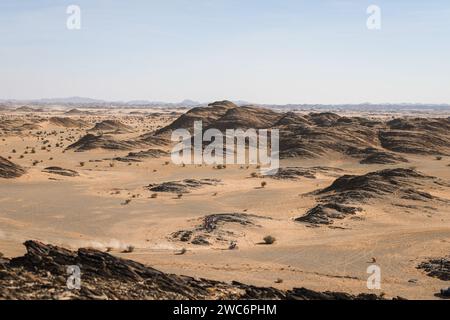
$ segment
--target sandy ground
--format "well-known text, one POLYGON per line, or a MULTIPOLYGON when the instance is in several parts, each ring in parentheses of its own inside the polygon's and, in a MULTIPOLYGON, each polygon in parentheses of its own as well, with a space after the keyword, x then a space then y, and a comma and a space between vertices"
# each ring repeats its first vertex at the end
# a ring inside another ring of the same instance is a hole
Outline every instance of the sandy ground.
MULTIPOLYGON (((85 152, 61 151, 65 148, 55 148, 55 143, 72 135, 75 141, 84 134, 84 130, 60 128, 43 121, 40 130, 57 131, 56 135, 47 137, 51 146, 50 151, 41 150, 41 142, 33 135, 28 134, 0 136, 0 155, 28 168, 28 173, 18 179, 0 180, 0 252, 9 257, 23 254, 23 240, 33 239, 73 248, 90 246, 102 249, 111 248, 113 254, 139 261, 166 272, 230 281, 234 280, 251 284, 281 288, 304 287, 317 290, 345 291, 353 293, 368 292, 366 271, 374 256, 382 272, 382 287, 377 293, 414 299, 435 299, 434 294, 449 284, 426 275, 415 267, 428 257, 442 257, 450 253, 450 208, 441 206, 435 213, 411 211, 383 204, 365 207, 365 212, 358 215, 359 219, 344 219, 336 224, 339 228, 311 228, 292 219, 302 215, 315 204, 314 198, 304 194, 329 185, 336 178, 322 175, 315 179, 300 178, 296 181, 265 179, 267 186, 260 189, 261 179, 250 177, 255 167, 228 166, 223 171, 206 166, 177 166, 167 162, 169 158, 150 159, 131 164, 107 160, 96 162, 91 161, 127 155, 128 151, 114 151, 96 150, 85 152), (172 232, 197 226, 200 218, 209 213, 245 212, 273 218, 258 220, 259 226, 230 226, 237 235, 238 250, 227 250, 227 245, 197 246, 175 241, 170 236, 172 232), (179 199, 173 194, 160 193, 157 198, 150 198, 152 192, 144 187, 150 184, 187 178, 214 178, 222 180, 222 185, 208 186, 195 190, 179 199), (79 171, 80 177, 65 177, 41 172, 47 166, 58 166, 79 171), (273 235, 277 240, 273 245, 261 245, 262 238, 267 235, 273 235), (120 252, 129 244, 137 249, 127 254, 120 252), (22 155, 27 147, 35 147, 36 153, 22 155), (188 249, 185 255, 175 255, 182 248, 188 249), (33 160, 43 160, 33 167, 33 160)), ((331 155, 323 160, 283 160, 281 165, 312 166, 320 165, 341 168, 347 173, 361 174, 390 166, 362 165, 353 160, 331 155)), ((410 163, 396 166, 414 167, 423 173, 450 180, 449 157, 438 161, 433 157, 409 156, 410 163)), ((136 128, 134 132, 120 137, 133 137, 166 123, 171 117, 141 118, 137 117, 124 118, 123 122, 136 128)), ((450 199, 450 194, 427 190, 439 193, 440 197, 450 199)), ((91 117, 93 123, 102 117, 91 117)), ((126 116, 115 114, 119 118, 126 116)))

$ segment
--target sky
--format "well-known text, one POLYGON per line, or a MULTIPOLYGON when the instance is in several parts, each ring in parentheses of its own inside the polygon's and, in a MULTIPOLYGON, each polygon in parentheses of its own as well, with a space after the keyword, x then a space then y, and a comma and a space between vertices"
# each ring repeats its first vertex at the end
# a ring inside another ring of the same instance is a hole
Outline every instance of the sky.
POLYGON ((0 99, 29 99, 80 96, 113 101, 145 100, 175 102, 187 99, 205 102, 225 99, 274 104, 303 103, 339 104, 346 103, 450 103, 450 1, 446 0, 270 0, 42 0, 0 0, 0 99), (81 10, 81 30, 68 30, 66 22, 70 15, 66 12, 68 5, 78 5, 81 10), (371 30, 366 27, 369 5, 377 5, 381 11, 381 30, 371 30))

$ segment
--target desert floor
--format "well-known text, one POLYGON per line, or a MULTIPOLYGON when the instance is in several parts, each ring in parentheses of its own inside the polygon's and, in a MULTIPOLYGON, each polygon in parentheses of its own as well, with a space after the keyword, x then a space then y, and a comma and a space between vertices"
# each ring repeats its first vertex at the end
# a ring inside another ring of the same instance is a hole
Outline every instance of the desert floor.
MULTIPOLYGON (((22 241, 32 239, 73 248, 89 246, 105 250, 109 248, 112 254, 142 262, 166 272, 280 288, 305 287, 316 290, 346 291, 351 293, 370 292, 365 284, 369 275, 366 271, 374 257, 382 273, 382 288, 374 293, 384 292, 388 297, 399 296, 412 299, 420 298, 435 299, 434 294, 449 284, 426 275, 415 267, 428 257, 442 257, 450 253, 450 207, 442 207, 434 213, 403 210, 387 203, 369 207, 355 219, 345 219, 336 223, 333 228, 325 227, 313 228, 294 220, 314 205, 315 199, 305 194, 327 186, 337 177, 319 175, 317 179, 301 178, 295 181, 252 177, 255 167, 228 166, 224 169, 216 169, 211 166, 176 166, 166 157, 131 164, 107 159, 125 155, 130 151, 108 151, 99 149, 85 152, 74 152, 55 147, 56 142, 71 135, 77 138, 85 134, 84 130, 62 128, 44 121, 38 124, 42 127, 31 132, 57 130, 57 134, 48 136, 51 151, 41 150, 42 143, 32 134, 26 133, 0 136, 0 155, 26 168, 28 172, 19 178, 0 181, 0 251, 9 258, 23 254, 22 241), (172 239, 171 234, 176 231, 193 228, 206 214, 244 212, 273 219, 258 219, 258 225, 248 226, 228 224, 227 228, 233 231, 238 248, 230 251, 226 243, 216 243, 212 246, 191 245, 172 239), (180 197, 170 193, 159 193, 157 198, 150 198, 153 193, 146 188, 149 184, 184 179, 216 178, 221 180, 221 185, 198 188, 180 197), (47 166, 57 166, 77 171, 81 176, 67 177, 41 172, 47 166), (278 240, 272 245, 260 244, 265 235, 273 235, 278 240), (35 153, 22 156, 27 147, 35 147, 35 153), (122 252, 129 244, 136 248, 131 254, 122 252), (185 247, 187 251, 184 255, 175 254, 185 247), (262 179, 267 182, 267 186, 260 188, 262 179), (33 160, 43 161, 33 166, 33 160)), ((332 154, 322 159, 310 160, 288 159, 281 162, 281 166, 327 166, 340 168, 350 174, 361 174, 391 166, 361 165, 355 160, 332 154)), ((395 166, 414 167, 423 173, 445 179, 450 179, 449 156, 438 161, 433 157, 409 155, 410 163, 395 166)), ((119 135, 123 137, 132 137, 168 123, 171 117, 142 119, 138 116, 131 117, 117 113, 113 116, 134 127, 136 132, 119 135)), ((450 194, 438 194, 443 198, 450 199, 450 194)), ((103 117, 99 116, 91 119, 93 123, 103 117)))

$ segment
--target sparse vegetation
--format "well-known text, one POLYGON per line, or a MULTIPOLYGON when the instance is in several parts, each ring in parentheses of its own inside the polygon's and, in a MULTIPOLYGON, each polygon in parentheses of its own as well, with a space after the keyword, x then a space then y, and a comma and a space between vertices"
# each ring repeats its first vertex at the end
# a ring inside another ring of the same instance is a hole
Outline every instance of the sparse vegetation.
POLYGON ((131 245, 127 245, 126 248, 121 252, 124 253, 132 253, 135 249, 135 247, 131 245))
POLYGON ((263 239, 264 243, 268 245, 270 245, 274 243, 275 243, 276 239, 276 238, 270 235, 266 236, 263 239))
POLYGON ((237 249, 237 243, 234 241, 232 241, 229 246, 228 249, 231 250, 237 249))
POLYGON ((266 181, 262 181, 261 184, 261 188, 265 188, 267 184, 267 182, 266 181))

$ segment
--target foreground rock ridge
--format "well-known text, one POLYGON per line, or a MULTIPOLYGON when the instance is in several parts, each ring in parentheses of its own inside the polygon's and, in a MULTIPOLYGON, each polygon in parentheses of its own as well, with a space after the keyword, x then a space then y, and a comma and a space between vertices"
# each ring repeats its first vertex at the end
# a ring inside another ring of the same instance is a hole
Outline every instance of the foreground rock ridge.
POLYGON ((100 251, 86 248, 73 251, 35 241, 25 241, 25 245, 27 252, 24 256, 11 259, 0 258, 0 299, 123 299, 127 300, 142 299, 271 299, 320 300, 378 300, 383 298, 374 294, 364 294, 355 295, 339 292, 318 292, 302 288, 297 288, 286 291, 268 287, 257 287, 236 282, 228 283, 163 273, 155 269, 133 261, 122 259, 100 251), (77 264, 81 270, 81 290, 69 290, 66 285, 68 276, 66 267, 77 264))

